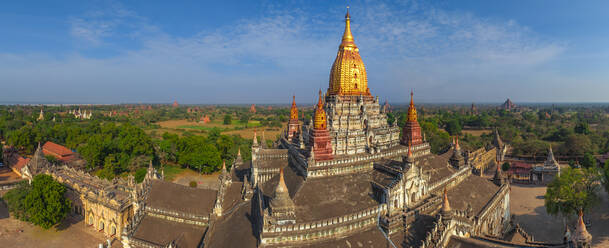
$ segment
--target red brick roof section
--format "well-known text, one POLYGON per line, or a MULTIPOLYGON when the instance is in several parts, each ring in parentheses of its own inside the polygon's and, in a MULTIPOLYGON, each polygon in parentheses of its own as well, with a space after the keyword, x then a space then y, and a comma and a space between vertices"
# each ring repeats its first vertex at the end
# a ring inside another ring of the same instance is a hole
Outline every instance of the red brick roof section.
POLYGON ((74 154, 71 150, 64 146, 54 143, 50 141, 47 141, 43 146, 43 152, 47 155, 58 155, 62 157, 68 156, 74 154))
POLYGON ((20 156, 19 155, 17 162, 13 167, 15 170, 20 171, 30 160, 30 158, 24 158, 20 156))

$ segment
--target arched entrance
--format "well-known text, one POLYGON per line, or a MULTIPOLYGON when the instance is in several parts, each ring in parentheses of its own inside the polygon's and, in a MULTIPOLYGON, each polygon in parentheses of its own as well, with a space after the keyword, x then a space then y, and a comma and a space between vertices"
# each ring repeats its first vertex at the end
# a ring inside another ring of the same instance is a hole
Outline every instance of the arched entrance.
POLYGON ((113 235, 116 235, 116 227, 114 224, 111 228, 111 233, 109 234, 113 235))
POLYGON ((94 224, 94 220, 93 215, 90 215, 89 218, 88 224, 91 225, 93 225, 94 224))
POLYGON ((100 221, 99 226, 99 230, 101 230, 99 231, 104 230, 104 222, 102 221, 100 221))

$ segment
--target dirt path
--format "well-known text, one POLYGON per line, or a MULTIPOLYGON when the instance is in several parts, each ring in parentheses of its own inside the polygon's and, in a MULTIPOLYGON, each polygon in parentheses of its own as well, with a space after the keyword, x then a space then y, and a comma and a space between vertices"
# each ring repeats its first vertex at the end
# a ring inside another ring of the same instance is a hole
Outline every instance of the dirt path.
MULTIPOLYGON (((562 241, 564 230, 564 224, 561 218, 548 215, 544 206, 544 196, 546 191, 546 187, 539 186, 517 185, 512 185, 511 192, 511 213, 516 215, 516 221, 530 234, 538 241, 554 242, 558 242, 562 241)), ((588 230, 593 237, 593 247, 609 247, 609 203, 607 194, 603 192, 601 203, 595 208, 591 212, 588 217, 591 221, 591 225, 588 230)))
POLYGON ((221 172, 217 172, 207 175, 203 174, 203 175, 193 171, 187 170, 180 174, 176 175, 172 182, 183 185, 188 186, 191 181, 197 182, 199 188, 206 188, 217 189, 219 185, 218 184, 218 177, 221 172))

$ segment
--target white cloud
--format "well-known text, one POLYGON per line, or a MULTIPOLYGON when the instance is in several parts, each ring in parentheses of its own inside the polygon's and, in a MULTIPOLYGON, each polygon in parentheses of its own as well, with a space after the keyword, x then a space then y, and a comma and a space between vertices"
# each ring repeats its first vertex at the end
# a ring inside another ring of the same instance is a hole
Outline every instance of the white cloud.
MULTIPOLYGON (((107 58, 93 58, 82 55, 76 50, 75 54, 58 59, 51 56, 0 54, 0 81, 9 80, 21 83, 3 96, 9 99, 30 87, 50 99, 61 96, 67 99, 75 99, 79 96, 92 101, 170 101, 174 99, 195 103, 226 102, 288 102, 292 92, 302 96, 303 101, 313 102, 316 88, 326 88, 330 69, 344 26, 334 18, 326 19, 310 18, 320 13, 307 13, 298 9, 287 11, 271 10, 262 18, 235 21, 212 30, 183 37, 174 36, 150 24, 147 19, 119 5, 113 5, 105 10, 92 12, 71 19, 71 34, 76 38, 98 47, 109 45, 117 39, 134 39, 140 44, 137 49, 123 50, 117 55, 107 58)), ((521 80, 534 85, 536 69, 558 58, 565 48, 560 42, 546 41, 534 32, 512 20, 488 20, 466 13, 450 13, 419 2, 408 2, 398 7, 375 3, 352 4, 352 14, 354 35, 368 69, 370 85, 373 92, 394 101, 401 101, 411 87, 417 89, 417 96, 432 101, 498 101, 516 92, 502 92, 500 88, 511 80, 521 80)))

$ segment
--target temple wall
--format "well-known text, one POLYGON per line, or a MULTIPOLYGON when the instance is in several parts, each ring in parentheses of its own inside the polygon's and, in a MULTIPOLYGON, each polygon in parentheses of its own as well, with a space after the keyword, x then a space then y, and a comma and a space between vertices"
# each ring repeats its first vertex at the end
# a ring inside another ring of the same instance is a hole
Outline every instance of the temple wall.
POLYGON ((476 173, 484 173, 485 170, 490 166, 494 164, 497 157, 497 149, 491 149, 487 151, 486 148, 482 147, 483 148, 478 149, 475 151, 470 153, 469 156, 469 162, 472 167, 478 172, 476 173))
POLYGON ((327 96, 325 106, 328 122, 328 127, 332 140, 333 150, 334 154, 339 155, 347 154, 349 155, 370 152, 370 149, 386 149, 395 146, 399 144, 399 128, 387 124, 387 118, 384 112, 381 112, 381 108, 377 100, 368 96, 364 97, 354 96, 345 97, 333 96, 327 96))
POLYGON ((353 232, 361 230, 377 224, 378 215, 386 211, 386 205, 382 204, 379 206, 375 206, 359 212, 322 220, 311 222, 300 223, 280 225, 265 225, 262 230, 261 243, 265 245, 284 245, 294 243, 298 243, 331 239, 353 232))
POLYGON ((444 179, 433 184, 429 185, 427 194, 433 193, 437 193, 445 187, 450 187, 454 186, 458 184, 471 174, 471 168, 467 166, 463 166, 458 172, 451 175, 451 176, 444 179))

